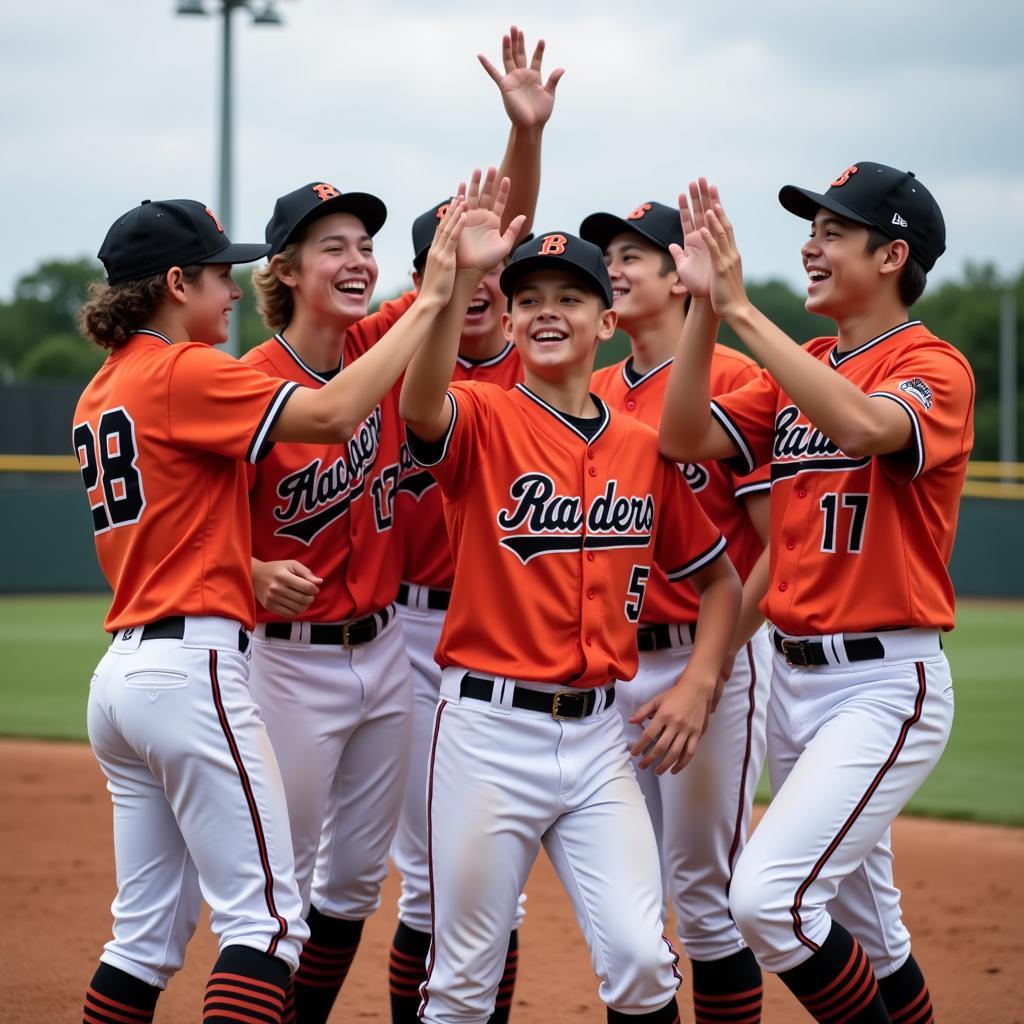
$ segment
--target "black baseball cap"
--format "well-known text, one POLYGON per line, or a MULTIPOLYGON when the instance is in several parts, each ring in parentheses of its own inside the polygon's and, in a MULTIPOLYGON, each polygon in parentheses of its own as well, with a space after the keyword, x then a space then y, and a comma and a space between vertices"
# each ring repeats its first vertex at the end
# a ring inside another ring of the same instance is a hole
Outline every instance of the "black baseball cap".
POLYGON ((300 230, 315 220, 332 213, 350 213, 359 218, 370 236, 375 235, 386 221, 387 211, 385 204, 377 197, 366 193, 356 192, 343 193, 332 184, 325 182, 310 182, 276 200, 272 217, 266 227, 265 237, 270 246, 270 257, 279 253, 292 241, 300 230))
POLYGON ((784 208, 802 218, 813 220, 819 209, 823 208, 855 222, 877 229, 891 239, 901 239, 908 242, 911 254, 928 272, 945 250, 945 226, 941 211, 933 196, 914 175, 883 164, 865 161, 851 166, 835 179, 823 195, 790 185, 780 189, 779 199, 784 208))
POLYGON ((108 231, 97 256, 105 267, 108 284, 113 285, 149 277, 166 271, 173 267, 200 264, 239 264, 257 261, 267 254, 268 245, 232 243, 214 213, 201 202, 185 199, 153 201, 147 199, 117 219, 108 231))
POLYGON ((419 270, 433 241, 439 221, 443 219, 454 197, 450 196, 433 205, 414 220, 412 227, 412 239, 414 255, 413 260, 414 264, 419 270))
POLYGON ((613 305, 612 289, 602 250, 593 244, 566 232, 553 232, 540 235, 529 242, 517 246, 513 251, 499 281, 502 291, 510 300, 516 286, 523 277, 538 271, 561 268, 565 269, 575 276, 583 278, 591 289, 599 293, 607 309, 613 305))
POLYGON ((579 232, 581 237, 605 250, 615 237, 626 232, 636 232, 658 248, 667 252, 670 244, 675 243, 682 246, 684 241, 679 209, 653 201, 641 204, 624 218, 602 212, 591 214, 581 222, 579 232))

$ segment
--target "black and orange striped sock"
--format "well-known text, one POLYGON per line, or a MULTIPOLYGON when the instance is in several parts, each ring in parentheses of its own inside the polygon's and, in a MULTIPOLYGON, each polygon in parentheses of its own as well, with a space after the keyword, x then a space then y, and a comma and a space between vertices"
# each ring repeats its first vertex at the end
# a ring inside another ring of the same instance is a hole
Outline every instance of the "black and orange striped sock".
POLYGON ((285 992, 288 984, 289 970, 287 964, 281 959, 248 947, 233 945, 224 948, 214 966, 207 984, 202 1021, 206 1024, 280 1024, 285 1001, 285 992))
POLYGON ((392 1024, 419 1024, 418 1010, 421 999, 419 989, 426 977, 426 962, 431 940, 430 934, 413 929, 399 921, 393 940, 389 956, 388 973, 392 1024))
POLYGON ((499 986, 496 998, 495 1008, 489 1020, 489 1024, 507 1024, 510 1015, 517 975, 518 965, 518 930, 513 930, 510 935, 504 970, 499 986))
POLYGON ((325 1024, 350 968, 361 938, 364 922, 329 917, 311 907, 307 919, 310 929, 310 936, 303 949, 298 970, 294 976, 296 1024, 325 1024))
POLYGON ((151 1024, 160 990, 108 964, 101 962, 91 981, 85 997, 82 1021, 86 1024, 151 1024))
POLYGON ((854 937, 833 920, 828 938, 809 959, 796 967, 778 975, 818 1024, 891 1024, 867 955, 854 937))
POLYGON ((674 997, 670 1002, 655 1011, 639 1014, 626 1014, 607 1007, 607 1018, 608 1024, 680 1024, 680 1017, 677 1003, 674 997))
POLYGON ((935 1019, 928 987, 923 975, 914 958, 911 954, 902 967, 888 977, 878 981, 878 987, 894 1024, 934 1024, 935 1019))
POLYGON ((296 1017, 294 987, 293 979, 289 978, 285 991, 284 1005, 282 1011, 281 1024, 296 1024, 296 1017))
POLYGON ((761 971, 753 954, 748 948, 731 955, 714 961, 691 960, 694 1008, 696 1024, 759 1024, 761 1018, 763 991, 761 971))

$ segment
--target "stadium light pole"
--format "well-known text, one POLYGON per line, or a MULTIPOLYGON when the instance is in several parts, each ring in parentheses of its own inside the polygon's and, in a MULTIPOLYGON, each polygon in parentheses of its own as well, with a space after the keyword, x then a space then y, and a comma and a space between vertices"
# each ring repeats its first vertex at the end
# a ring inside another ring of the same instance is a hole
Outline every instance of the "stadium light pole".
MULTIPOLYGON (((220 14, 222 25, 221 78, 220 99, 220 130, 218 216, 228 232, 232 231, 233 217, 233 76, 232 15, 236 9, 245 9, 251 14, 253 25, 283 26, 283 21, 277 9, 276 0, 215 0, 213 13, 220 14)), ((211 13, 204 0, 177 0, 176 11, 177 15, 206 16, 211 13)), ((239 319, 236 312, 229 320, 229 333, 226 350, 237 357, 240 353, 239 319)))

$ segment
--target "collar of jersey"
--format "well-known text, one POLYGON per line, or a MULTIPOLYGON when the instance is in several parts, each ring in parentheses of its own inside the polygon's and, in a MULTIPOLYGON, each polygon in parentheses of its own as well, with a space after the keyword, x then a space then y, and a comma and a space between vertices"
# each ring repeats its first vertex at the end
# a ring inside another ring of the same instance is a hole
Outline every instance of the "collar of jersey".
POLYGON ((165 342, 170 347, 173 343, 171 340, 161 333, 148 329, 139 329, 133 332, 133 335, 144 335, 157 338, 165 342))
POLYGON ((908 328, 921 325, 921 320, 910 320, 893 328, 870 340, 857 348, 840 354, 834 346, 829 355, 830 364, 835 367, 879 344, 908 328))
POLYGON ((457 356, 457 360, 460 365, 467 369, 476 369, 496 365, 505 359, 514 347, 512 342, 508 342, 504 348, 497 354, 487 359, 478 361, 467 359, 461 356, 457 356))
POLYGON ((534 393, 522 383, 517 383, 516 388, 526 396, 550 414, 560 423, 589 446, 593 445, 606 430, 610 421, 610 414, 607 406, 599 397, 591 393, 590 397, 598 408, 601 418, 601 423, 593 437, 589 438, 559 411, 534 393))
POLYGON ((640 386, 662 370, 671 365, 673 358, 671 357, 640 376, 634 383, 628 375, 627 369, 632 366, 633 361, 633 357, 629 356, 622 364, 622 376, 627 387, 631 390, 640 386))
MULTIPOLYGON (((330 378, 324 376, 307 365, 299 356, 286 340, 282 331, 276 334, 274 338, 285 350, 296 363, 300 366, 302 370, 315 380, 325 384, 329 382, 330 378)), ((342 369, 343 357, 338 367, 339 371, 342 369)))

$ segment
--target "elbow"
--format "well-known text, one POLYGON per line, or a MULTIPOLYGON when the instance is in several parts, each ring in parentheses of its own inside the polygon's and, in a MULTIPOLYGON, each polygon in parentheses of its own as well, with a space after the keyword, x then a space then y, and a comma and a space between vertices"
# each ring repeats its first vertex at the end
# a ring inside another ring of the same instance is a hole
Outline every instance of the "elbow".
POLYGON ((664 422, 659 429, 658 442, 658 447, 660 455, 674 462, 687 462, 696 460, 686 443, 684 438, 680 437, 679 432, 675 430, 665 430, 664 422))
POLYGON ((352 422, 351 417, 339 414, 331 417, 324 423, 324 433, 331 443, 346 443, 351 440, 359 425, 352 422))
POLYGON ((882 431, 877 423, 869 421, 857 423, 852 423, 837 432, 838 436, 832 438, 834 444, 838 446, 844 454, 851 458, 858 459, 872 456, 883 451, 885 439, 882 431))

